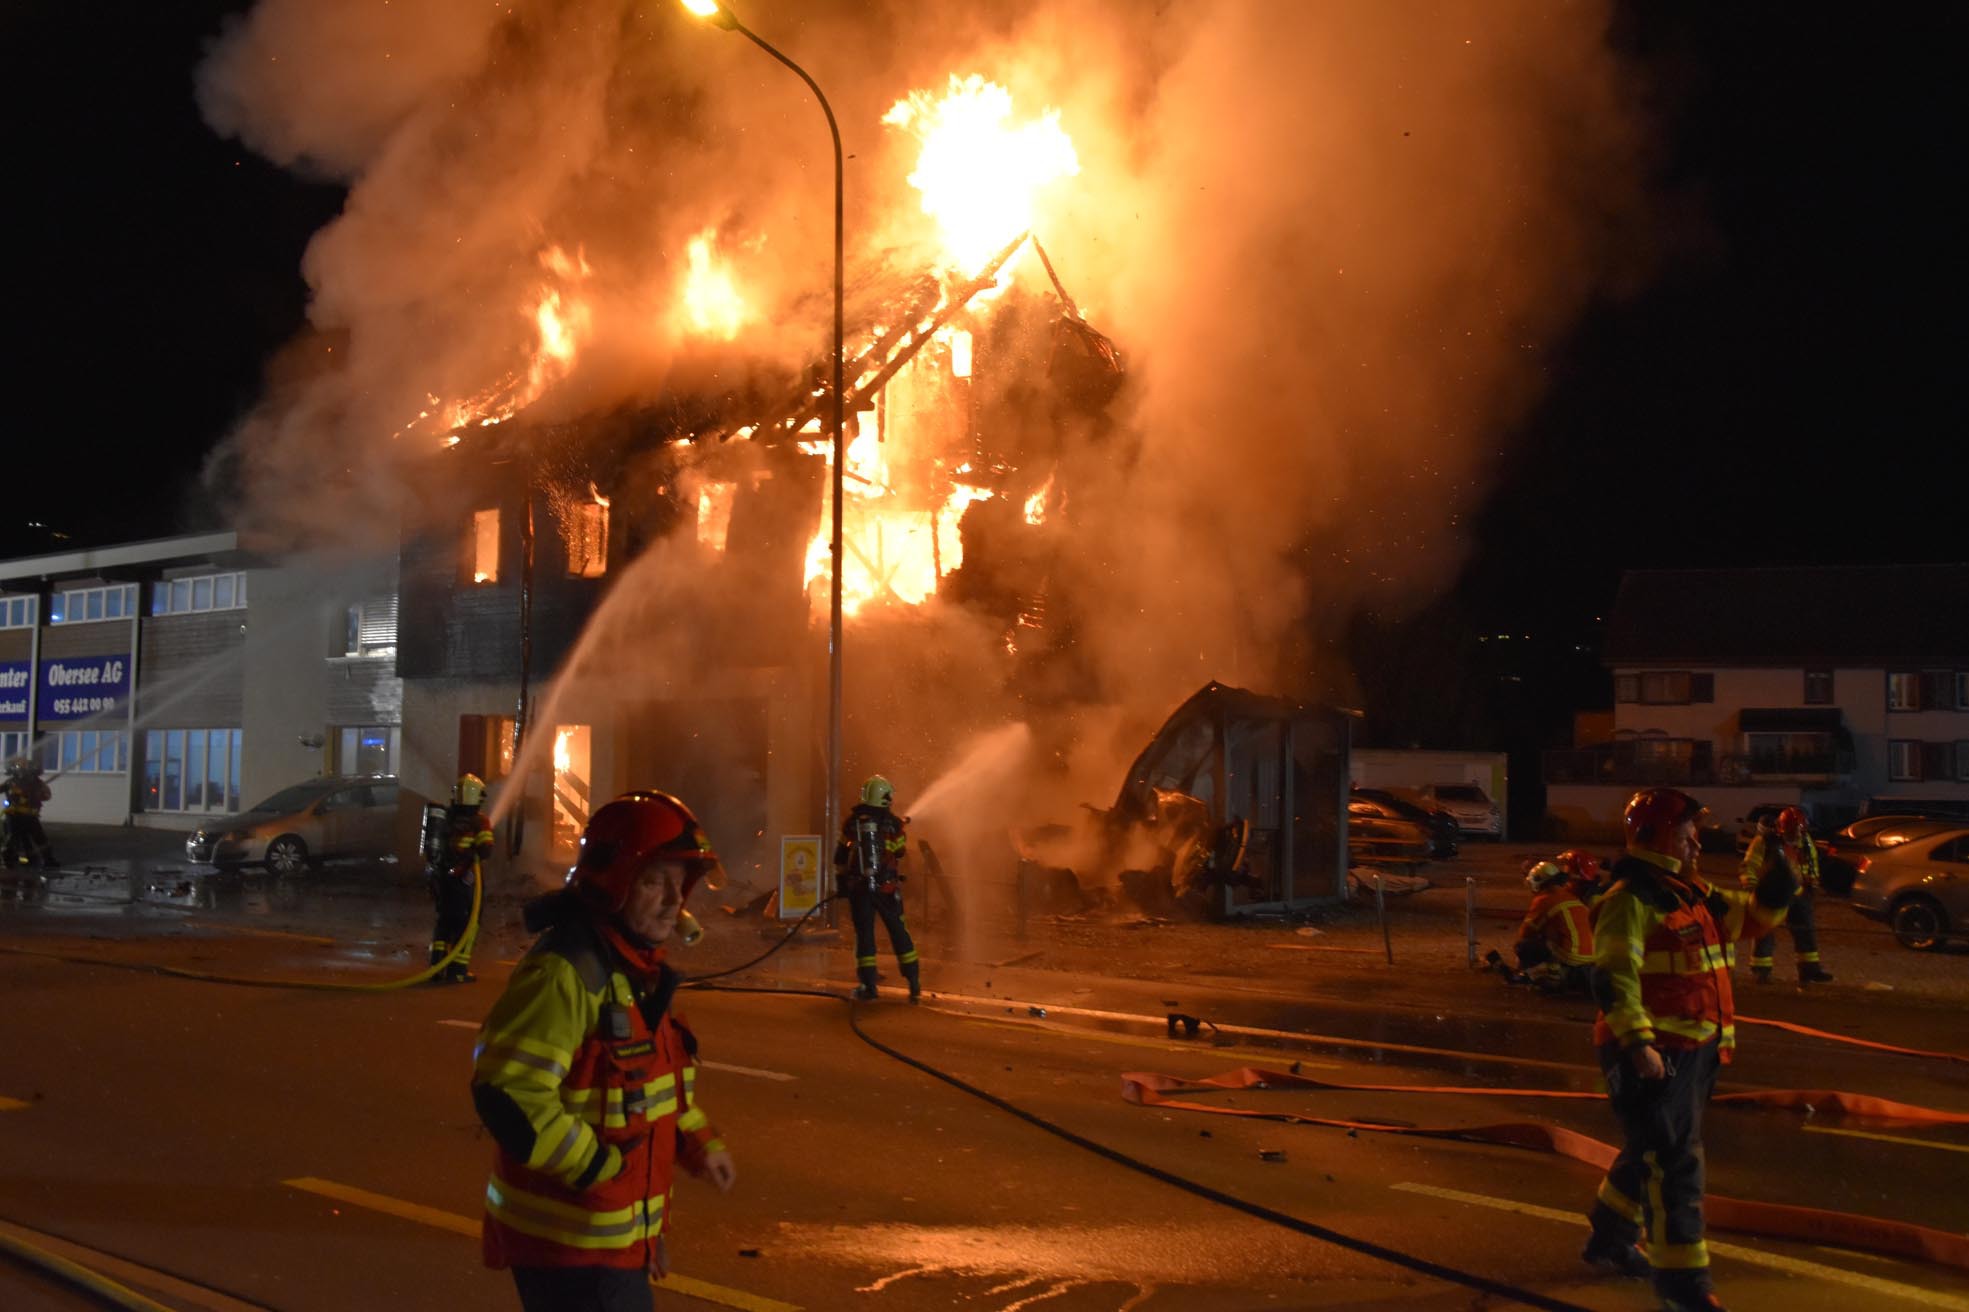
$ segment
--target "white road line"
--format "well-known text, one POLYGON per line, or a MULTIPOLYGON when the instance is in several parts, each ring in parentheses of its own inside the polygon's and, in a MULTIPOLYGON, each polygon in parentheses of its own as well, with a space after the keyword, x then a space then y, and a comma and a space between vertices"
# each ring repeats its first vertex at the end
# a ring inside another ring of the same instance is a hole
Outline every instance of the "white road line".
MULTIPOLYGON (((1710 1240, 1706 1243, 1710 1253, 1810 1279, 1833 1283, 1956 1312, 1969 1312, 1969 1298, 1944 1291, 1933 1290, 1833 1266, 1710 1240)), ((1579 1227, 1586 1225, 1585 1211, 1566 1211, 1486 1195, 1411 1182, 1391 1184, 1394 1190, 1534 1217, 1579 1227)))
POLYGON ((259 1305, 246 1303, 122 1258, 8 1222, 0 1222, 0 1233, 74 1263, 98 1275, 170 1298, 176 1306, 201 1312, 255 1312, 259 1305))
POLYGON ((795 1075, 757 1068, 707 1060, 703 1060, 698 1063, 702 1068, 755 1077, 780 1082, 789 1082, 798 1079, 795 1075))
POLYGON ((435 1023, 446 1026, 464 1029, 475 1030, 479 1028, 480 1022, 458 1019, 441 1019, 435 1023))
POLYGON ((1836 1135, 1969 1154, 1969 1145, 1943 1142, 1875 1132, 1816 1125, 1806 1125, 1802 1127, 1806 1132, 1836 1135))

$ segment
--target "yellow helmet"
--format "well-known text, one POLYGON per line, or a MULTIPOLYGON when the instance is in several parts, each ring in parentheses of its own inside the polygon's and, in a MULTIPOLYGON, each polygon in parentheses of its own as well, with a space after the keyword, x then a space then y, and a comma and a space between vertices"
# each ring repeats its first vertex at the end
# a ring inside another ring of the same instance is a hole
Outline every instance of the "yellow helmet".
POLYGON ((894 788, 884 776, 875 775, 868 778, 862 786, 861 795, 861 802, 865 805, 887 808, 893 804, 894 788))
POLYGON ((471 773, 465 773, 457 780, 452 791, 452 799, 455 804, 478 807, 483 801, 487 787, 481 778, 471 773))

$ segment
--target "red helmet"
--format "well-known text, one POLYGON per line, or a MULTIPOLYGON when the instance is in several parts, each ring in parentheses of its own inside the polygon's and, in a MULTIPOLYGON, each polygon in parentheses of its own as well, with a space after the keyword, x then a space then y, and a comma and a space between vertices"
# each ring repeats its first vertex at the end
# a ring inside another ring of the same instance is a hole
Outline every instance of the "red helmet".
POLYGON ((1573 881, 1585 884, 1597 883, 1601 870, 1601 863, 1596 856, 1574 849, 1568 849, 1552 859, 1566 871, 1573 881))
POLYGON ((690 809, 670 794, 651 790, 626 793, 595 811, 582 835, 579 855, 567 881, 594 905, 612 915, 627 904, 630 885, 652 858, 666 857, 683 861, 687 871, 682 892, 687 896, 698 879, 719 869, 719 858, 690 809))
POLYGON ((1776 827, 1781 837, 1789 842, 1795 840, 1805 833, 1807 826, 1807 818, 1801 808, 1796 806, 1787 806, 1777 816, 1776 827))
POLYGON ((1698 821, 1705 809, 1698 801, 1689 795, 1673 788, 1656 787, 1639 790, 1629 799, 1622 817, 1628 844, 1645 846, 1659 839, 1665 831, 1685 821, 1698 821))

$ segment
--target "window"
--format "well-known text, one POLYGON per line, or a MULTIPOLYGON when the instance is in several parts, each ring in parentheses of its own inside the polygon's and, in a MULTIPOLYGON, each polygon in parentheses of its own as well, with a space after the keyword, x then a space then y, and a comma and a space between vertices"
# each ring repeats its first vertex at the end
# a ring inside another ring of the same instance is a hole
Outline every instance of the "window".
POLYGON ((1714 674, 1693 675, 1685 671, 1643 672, 1639 677, 1639 700, 1646 704, 1687 704, 1697 701, 1714 701, 1714 674))
POLYGON ((1954 676, 1955 700, 1956 710, 1969 710, 1969 672, 1956 672, 1954 676))
POLYGON ((1926 709, 1937 710, 1947 710, 1954 704, 1955 678, 1953 671, 1944 670, 1936 671, 1923 671, 1921 678, 1921 706, 1926 709))
POLYGON ((569 518, 568 531, 568 573, 570 577, 599 578, 606 573, 609 514, 609 501, 595 492, 593 500, 574 505, 569 518))
POLYGON ((1892 711, 1912 711, 1920 709, 1920 676, 1910 672, 1890 672, 1887 677, 1887 710, 1892 711))
POLYGON ((141 808, 147 811, 226 813, 239 811, 243 730, 231 728, 154 730, 146 731, 142 764, 143 784, 141 808))
POLYGON ((174 579, 153 584, 151 614, 158 615, 244 608, 246 601, 245 574, 237 572, 174 579))
POLYGON ((509 776, 513 770, 515 720, 511 717, 488 716, 467 714, 459 716, 458 767, 460 773, 473 773, 490 785, 509 776))
POLYGON ((1969 740, 1957 740, 1954 745, 1954 776, 1958 781, 1969 782, 1969 740))
POLYGON ((1832 705, 1834 700, 1833 687, 1833 672, 1829 670, 1805 670, 1803 677, 1803 689, 1802 702, 1806 705, 1832 705))
POLYGON ((395 654, 398 625, 398 607, 396 595, 370 597, 359 604, 348 605, 345 609, 339 633, 334 636, 332 654, 354 657, 387 656, 395 654))
POLYGON ((1923 742, 1921 746, 1921 778, 1928 780, 1948 780, 1954 776, 1954 755, 1953 744, 1946 742, 1923 742))
POLYGON ((393 725, 343 726, 337 729, 335 767, 342 774, 396 774, 400 729, 393 725))
POLYGON ((30 596, 0 598, 0 628, 16 628, 31 627, 36 623, 38 598, 30 596))
POLYGON ((0 734, 0 759, 9 762, 30 753, 31 735, 25 731, 8 731, 0 734))
POLYGON ((589 819, 592 728, 586 725, 560 725, 555 728, 552 783, 553 810, 552 843, 557 853, 572 854, 578 847, 580 836, 589 819))
POLYGON ((1888 744, 1888 773, 1891 781, 1919 781, 1922 777, 1920 772, 1922 752, 1920 741, 1890 740, 1888 744))
POLYGON ((1614 680, 1614 694, 1616 703, 1636 703, 1640 702, 1639 676, 1635 674, 1618 674, 1614 680))
POLYGON ((1930 859, 1935 861, 1956 863, 1969 862, 1969 834, 1940 845, 1931 852, 1930 859))
MULTIPOLYGON (((117 774, 128 769, 127 737, 122 731, 88 730, 49 733, 40 743, 40 757, 44 770, 84 774, 117 774)), ((25 739, 26 735, 7 734, 6 739, 25 739)))
POLYGON ((86 588, 68 589, 51 594, 48 616, 49 624, 75 623, 119 619, 137 614, 137 584, 120 584, 86 588))
POLYGON ((499 511, 496 508, 474 511, 467 545, 467 558, 471 564, 471 578, 474 583, 486 583, 497 582, 499 574, 499 511))

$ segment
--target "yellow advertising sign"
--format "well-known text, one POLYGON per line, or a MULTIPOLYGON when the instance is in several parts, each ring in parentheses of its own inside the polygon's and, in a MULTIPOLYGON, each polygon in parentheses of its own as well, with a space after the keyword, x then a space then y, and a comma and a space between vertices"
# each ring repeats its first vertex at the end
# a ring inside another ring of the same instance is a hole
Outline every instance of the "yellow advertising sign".
POLYGON ((781 919, 798 919, 814 909, 820 897, 822 837, 818 835, 782 835, 778 905, 778 914, 781 919))

